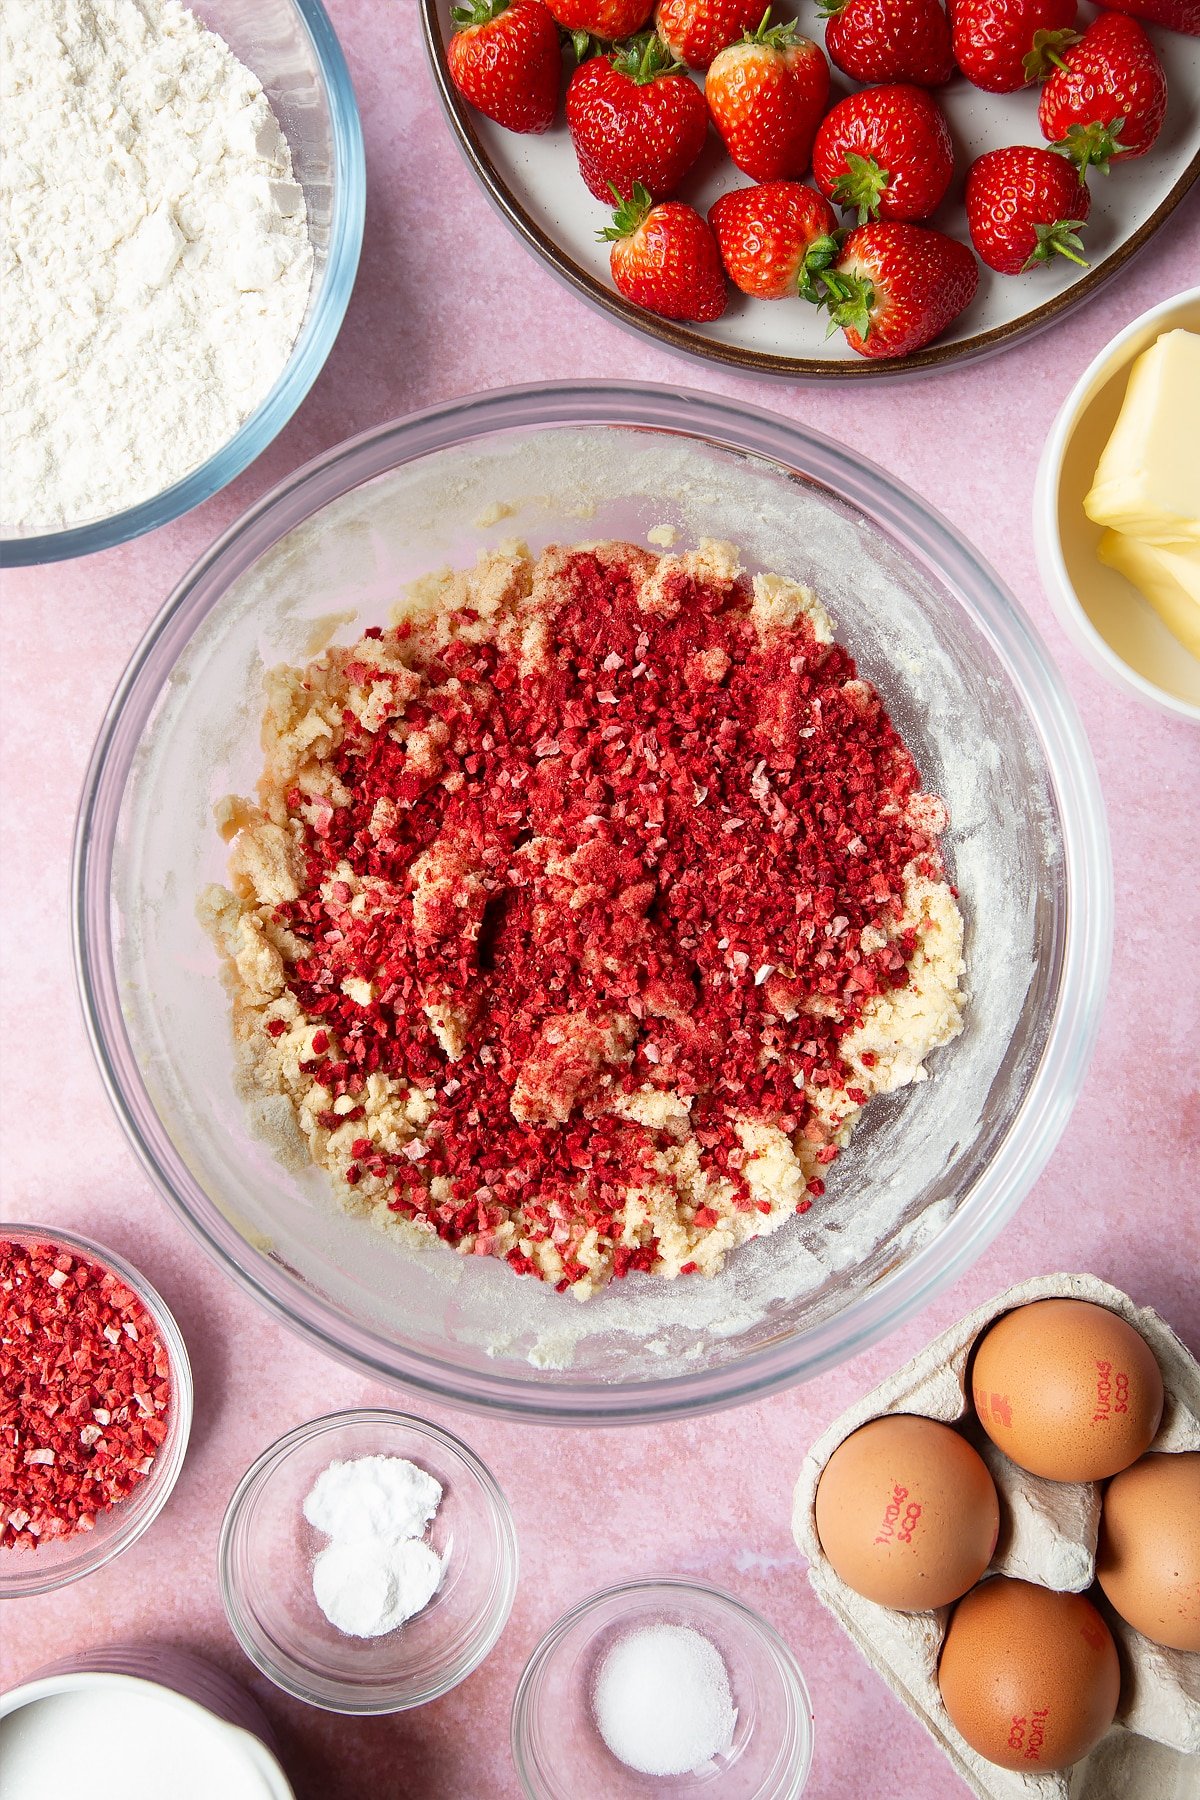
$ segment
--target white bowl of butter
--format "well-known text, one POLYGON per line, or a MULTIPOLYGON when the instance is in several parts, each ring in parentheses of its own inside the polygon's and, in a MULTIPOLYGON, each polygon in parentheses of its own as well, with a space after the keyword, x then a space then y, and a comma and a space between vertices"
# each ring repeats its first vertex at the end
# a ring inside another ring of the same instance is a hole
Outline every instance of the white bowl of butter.
POLYGON ((1040 461, 1034 500, 1035 543, 1042 582, 1068 632, 1089 660, 1121 688, 1166 711, 1200 722, 1200 290, 1199 286, 1167 300, 1135 320, 1102 351, 1077 382, 1055 420, 1040 461))

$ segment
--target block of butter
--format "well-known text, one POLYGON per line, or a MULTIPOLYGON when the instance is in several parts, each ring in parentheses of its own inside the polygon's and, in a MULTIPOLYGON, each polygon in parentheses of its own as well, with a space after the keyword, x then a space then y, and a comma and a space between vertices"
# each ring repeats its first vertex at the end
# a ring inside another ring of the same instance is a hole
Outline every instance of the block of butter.
POLYGON ((1104 531, 1097 549, 1100 561, 1119 571, 1145 596, 1170 631, 1196 657, 1200 660, 1200 542, 1180 543, 1168 549, 1113 530, 1104 531))
POLYGON ((1093 522, 1153 544, 1170 546, 1181 541, 1200 542, 1200 334, 1177 328, 1161 335, 1133 364, 1121 413, 1100 459, 1084 509, 1093 522))

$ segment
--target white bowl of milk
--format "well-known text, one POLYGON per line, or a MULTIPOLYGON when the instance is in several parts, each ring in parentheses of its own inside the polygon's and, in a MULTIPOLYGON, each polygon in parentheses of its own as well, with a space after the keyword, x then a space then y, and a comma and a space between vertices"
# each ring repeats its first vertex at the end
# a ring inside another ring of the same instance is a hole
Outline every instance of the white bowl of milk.
POLYGON ((87 1795, 89 1800, 160 1800, 163 1794, 182 1800, 294 1800, 294 1792, 272 1750, 252 1726, 260 1717, 256 1704, 229 1676, 194 1657, 167 1648, 150 1646, 77 1657, 0 1696, 0 1762, 5 1800, 47 1800, 48 1796, 87 1795), (203 1696, 209 1704, 149 1677, 151 1669, 203 1696), (119 1671, 145 1667, 147 1675, 119 1671))

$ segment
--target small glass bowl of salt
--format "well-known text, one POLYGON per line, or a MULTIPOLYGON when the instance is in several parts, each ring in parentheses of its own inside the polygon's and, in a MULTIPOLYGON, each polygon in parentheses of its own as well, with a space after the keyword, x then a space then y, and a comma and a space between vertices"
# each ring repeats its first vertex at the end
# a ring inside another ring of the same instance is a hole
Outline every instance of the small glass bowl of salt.
POLYGON ((344 1714, 386 1714, 422 1705, 451 1690, 477 1667, 494 1647, 508 1618, 516 1589, 518 1556, 515 1528, 505 1496, 484 1464, 455 1436, 419 1418, 381 1409, 330 1414, 294 1429, 265 1450, 244 1476, 227 1507, 218 1550, 221 1593, 231 1627, 247 1655, 271 1681, 306 1703, 344 1714))
POLYGON ((511 1749, 527 1800, 579 1800, 579 1795, 604 1795, 606 1800, 644 1800, 650 1796, 695 1800, 795 1800, 807 1783, 812 1758, 813 1720, 808 1691, 796 1660, 778 1633, 751 1609, 722 1589, 662 1576, 612 1587, 581 1602, 556 1623, 538 1645, 524 1670, 513 1703, 511 1749))

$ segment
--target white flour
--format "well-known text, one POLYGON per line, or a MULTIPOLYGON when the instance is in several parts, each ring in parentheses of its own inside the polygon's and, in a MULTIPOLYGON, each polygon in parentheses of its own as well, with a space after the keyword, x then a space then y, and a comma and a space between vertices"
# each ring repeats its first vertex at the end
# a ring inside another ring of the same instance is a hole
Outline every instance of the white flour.
POLYGON ((256 77, 177 0, 0 0, 0 206, 4 218, 0 244, 0 523, 6 535, 58 528, 111 514, 160 492, 213 454, 263 400, 285 364, 304 317, 313 266, 302 188, 294 181, 289 148, 256 77))

